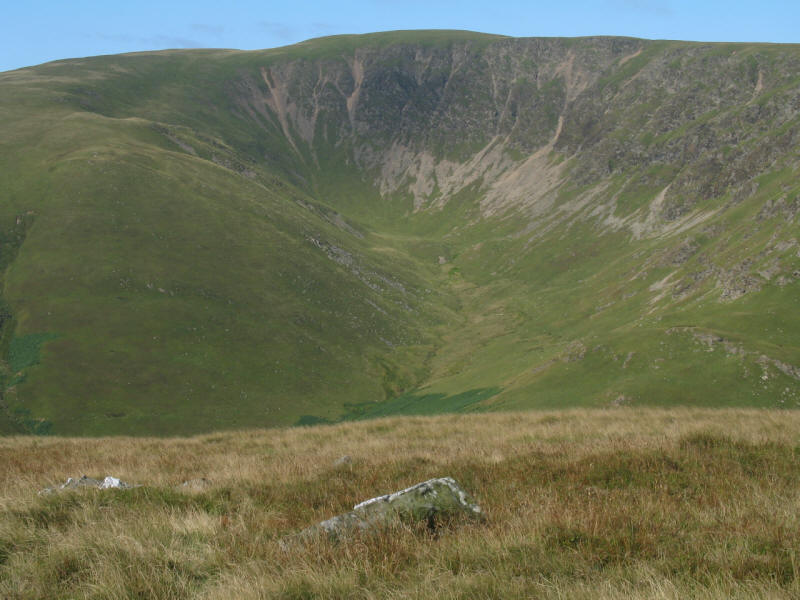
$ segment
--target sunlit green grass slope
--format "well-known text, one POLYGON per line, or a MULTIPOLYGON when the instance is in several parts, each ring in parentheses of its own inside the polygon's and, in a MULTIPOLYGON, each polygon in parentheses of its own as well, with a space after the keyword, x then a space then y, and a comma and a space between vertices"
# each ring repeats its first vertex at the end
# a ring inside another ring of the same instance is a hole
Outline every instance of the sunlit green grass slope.
POLYGON ((6 413, 22 428, 44 433, 52 428, 75 433, 180 432, 268 423, 293 423, 304 412, 335 416, 342 403, 356 397, 382 398, 396 386, 415 380, 419 359, 432 338, 426 330, 446 321, 448 309, 426 282, 428 275, 402 256, 373 252, 355 229, 339 225, 308 196, 266 168, 249 178, 213 162, 212 156, 227 157, 225 143, 213 137, 196 142, 199 157, 183 151, 167 139, 156 122, 137 118, 116 118, 76 109, 56 94, 47 99, 50 86, 60 89, 59 76, 26 79, 10 74, 2 94, 2 222, 12 242, 2 249, 13 254, 5 274, 5 299, 12 315, 3 328, 7 367, 6 413), (16 340, 44 335, 29 360, 15 365, 10 349, 16 340))

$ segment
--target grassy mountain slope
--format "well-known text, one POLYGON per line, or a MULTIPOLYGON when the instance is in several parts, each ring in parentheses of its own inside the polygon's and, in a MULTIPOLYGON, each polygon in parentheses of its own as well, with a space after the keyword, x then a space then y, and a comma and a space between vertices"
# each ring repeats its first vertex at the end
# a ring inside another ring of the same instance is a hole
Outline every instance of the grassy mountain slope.
POLYGON ((14 309, 7 336, 13 340, 46 333, 54 336, 28 366, 9 369, 6 401, 12 414, 36 429, 48 426, 40 417, 74 432, 191 431, 198 427, 246 426, 254 421, 293 423, 303 411, 334 415, 342 403, 357 395, 383 397, 383 381, 387 373, 402 381, 406 367, 385 355, 382 346, 422 353, 427 345, 423 328, 437 324, 439 307, 419 308, 434 301, 421 275, 400 257, 368 256, 360 234, 336 214, 315 207, 313 200, 283 178, 264 173, 252 178, 219 164, 228 160, 221 142, 198 140, 196 154, 208 151, 209 159, 179 150, 153 121, 55 109, 49 122, 24 119, 24 95, 36 95, 35 82, 10 87, 4 129, 15 132, 2 153, 6 221, 25 229, 23 249, 5 274, 5 298, 14 309), (30 151, 12 152, 10 143, 30 151))
POLYGON ((321 39, 271 51, 174 51, 62 61, 0 75, 0 262, 4 268, 2 350, 5 361, 0 432, 175 433, 409 412, 626 404, 795 406, 800 399, 797 304, 800 263, 796 218, 800 205, 800 49, 793 46, 652 42, 627 38, 515 39, 454 32, 397 32, 321 39))

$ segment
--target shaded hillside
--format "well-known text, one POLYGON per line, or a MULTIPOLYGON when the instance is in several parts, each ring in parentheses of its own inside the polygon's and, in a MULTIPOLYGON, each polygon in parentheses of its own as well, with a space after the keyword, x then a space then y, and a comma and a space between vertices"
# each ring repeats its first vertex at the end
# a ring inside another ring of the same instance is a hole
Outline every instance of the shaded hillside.
POLYGON ((174 51, 62 61, 0 75, 0 262, 3 266, 4 406, 0 429, 73 433, 176 433, 410 412, 621 404, 671 404, 795 406, 800 399, 797 212, 800 208, 800 50, 796 46, 659 42, 623 38, 515 39, 456 32, 400 32, 319 39, 269 51, 174 51))

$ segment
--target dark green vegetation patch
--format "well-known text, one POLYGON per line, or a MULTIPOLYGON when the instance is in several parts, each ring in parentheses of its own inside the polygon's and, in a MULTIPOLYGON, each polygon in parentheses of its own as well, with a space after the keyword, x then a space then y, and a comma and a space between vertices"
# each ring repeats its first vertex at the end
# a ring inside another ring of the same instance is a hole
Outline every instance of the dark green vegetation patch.
POLYGON ((39 363, 40 357, 40 351, 43 344, 58 337, 56 334, 48 333, 40 333, 38 334, 30 334, 19 337, 14 337, 9 345, 7 362, 9 367, 13 373, 18 373, 29 367, 39 363))
POLYGON ((377 404, 358 405, 351 408, 351 412, 346 419, 363 419, 404 415, 429 415, 470 411, 471 407, 500 393, 500 388, 487 388, 483 389, 476 389, 450 396, 442 393, 435 394, 421 394, 407 393, 387 401, 377 404))

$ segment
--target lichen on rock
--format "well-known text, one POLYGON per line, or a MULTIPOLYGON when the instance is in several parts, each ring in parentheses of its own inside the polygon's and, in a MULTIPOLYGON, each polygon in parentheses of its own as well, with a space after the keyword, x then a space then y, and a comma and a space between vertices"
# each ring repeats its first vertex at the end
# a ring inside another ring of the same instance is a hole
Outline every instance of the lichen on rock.
POLYGON ((432 530, 436 528, 438 522, 444 519, 462 517, 482 519, 484 515, 476 501, 451 477, 443 477, 429 480, 391 494, 375 497, 355 505, 352 511, 330 518, 300 532, 300 539, 307 539, 324 534, 333 539, 338 539, 357 532, 378 529, 404 522, 409 523, 424 522, 432 530))

